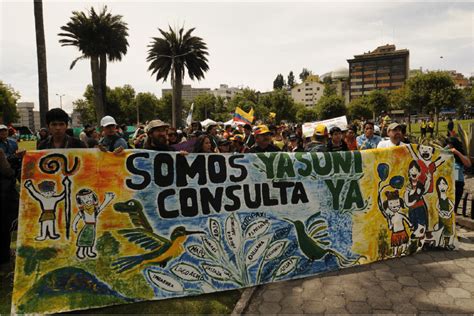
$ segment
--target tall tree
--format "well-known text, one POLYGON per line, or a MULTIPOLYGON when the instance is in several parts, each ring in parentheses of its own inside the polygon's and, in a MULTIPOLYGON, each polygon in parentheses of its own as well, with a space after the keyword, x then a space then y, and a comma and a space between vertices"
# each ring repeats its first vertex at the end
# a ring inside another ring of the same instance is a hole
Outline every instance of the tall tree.
POLYGON ((290 71, 287 78, 287 83, 290 88, 293 88, 295 85, 295 77, 293 71, 290 71))
POLYGON ((128 46, 128 28, 121 15, 114 15, 107 11, 107 6, 105 6, 98 14, 93 7, 86 14, 85 12, 73 11, 70 21, 66 25, 61 27, 62 33, 57 34, 63 38, 59 40, 62 46, 75 46, 82 54, 71 63, 71 70, 80 59, 90 59, 92 78, 92 83, 94 91, 94 102, 98 121, 104 115, 109 114, 106 105, 106 95, 107 89, 106 83, 107 61, 120 61, 127 52, 128 46))
POLYGON ((388 111, 390 103, 390 99, 389 94, 386 90, 372 90, 368 95, 368 100, 370 107, 373 112, 374 117, 381 114, 384 111, 388 111))
POLYGON ((299 76, 299 77, 303 83, 306 80, 308 76, 312 74, 312 72, 306 68, 303 68, 299 76))
POLYGON ((193 101, 194 102, 194 106, 193 119, 202 121, 208 118, 215 119, 215 114, 217 114, 215 111, 216 102, 216 98, 213 94, 209 93, 203 93, 196 96, 193 101))
POLYGON ((37 53, 38 75, 39 100, 40 116, 40 122, 41 126, 46 126, 46 113, 49 108, 48 90, 47 73, 46 49, 45 40, 44 30, 43 15, 43 9, 42 0, 34 0, 34 9, 35 23, 36 39, 37 53))
POLYGON ((285 82, 284 78, 282 74, 278 74, 273 83, 273 89, 282 89, 284 87, 285 83, 285 82))
POLYGON ((329 96, 322 96, 316 105, 316 110, 319 119, 323 120, 345 115, 347 110, 344 103, 344 98, 340 96, 334 95, 329 96))
POLYGON ((1 121, 0 123, 4 124, 8 124, 16 121, 19 117, 16 106, 17 102, 21 95, 8 85, 7 85, 0 81, 0 111, 1 121))
POLYGON ((168 32, 158 29, 162 37, 154 37, 149 46, 147 60, 150 64, 148 70, 152 72, 152 76, 156 74, 156 81, 162 80, 166 81, 169 75, 171 75, 171 84, 173 89, 172 100, 172 127, 178 127, 182 125, 182 87, 186 69, 191 80, 195 79, 199 80, 204 78, 204 73, 209 69, 207 57, 208 53, 206 44, 202 38, 191 35, 195 28, 191 28, 185 32, 184 27, 176 31, 170 27, 168 32))
POLYGON ((373 112, 370 107, 370 106, 367 94, 356 99, 353 99, 349 104, 347 108, 347 111, 349 116, 352 120, 357 119, 364 120, 372 118, 373 114, 373 112))

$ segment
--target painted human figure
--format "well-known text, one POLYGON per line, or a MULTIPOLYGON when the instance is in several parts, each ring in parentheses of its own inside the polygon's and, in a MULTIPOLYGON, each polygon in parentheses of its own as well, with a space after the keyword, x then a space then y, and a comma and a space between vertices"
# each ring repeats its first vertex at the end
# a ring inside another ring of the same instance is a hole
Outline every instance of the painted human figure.
POLYGON ((76 195, 76 202, 79 210, 73 221, 72 227, 74 232, 77 233, 79 221, 82 219, 84 224, 78 236, 76 244, 77 248, 76 255, 79 259, 83 259, 87 257, 94 258, 98 255, 94 251, 96 232, 96 227, 99 215, 112 200, 115 196, 115 194, 111 192, 106 192, 104 201, 99 206, 99 200, 96 194, 91 189, 81 189, 76 195))
POLYGON ((427 173, 425 182, 421 182, 421 169, 417 161, 413 160, 409 166, 409 180, 405 191, 404 200, 409 209, 408 215, 410 221, 414 227, 412 237, 417 238, 422 238, 425 236, 428 225, 428 215, 426 203, 424 199, 424 196, 430 187, 432 179, 431 173, 427 173))
POLYGON ((386 191, 385 194, 387 199, 381 203, 380 197, 383 192, 379 192, 379 208, 386 219, 390 230, 391 230, 391 246, 393 250, 393 256, 405 255, 409 240, 409 237, 404 223, 411 227, 413 227, 408 217, 402 212, 402 208, 404 208, 404 201, 399 195, 399 190, 394 191, 386 191))
MULTIPOLYGON (((56 208, 58 203, 66 198, 66 190, 56 195, 55 182, 47 180, 43 181, 38 184, 38 191, 34 186, 31 180, 26 180, 24 184, 25 187, 31 196, 40 203, 41 211, 41 215, 39 219, 40 225, 40 234, 34 239, 38 241, 42 241, 48 238, 55 240, 61 236, 56 231, 56 208)), ((62 182, 65 188, 70 181, 66 176, 62 182)))
MULTIPOLYGON (((427 175, 430 174, 432 180, 434 179, 434 173, 441 164, 445 162, 445 161, 442 157, 438 157, 435 161, 431 161, 435 150, 434 147, 429 146, 420 144, 418 147, 418 152, 417 154, 411 145, 407 146, 411 154, 413 159, 417 162, 420 168, 421 172, 419 180, 422 184, 426 183, 427 175)), ((431 181, 429 186, 425 193, 433 193, 433 180, 431 181)))
POLYGON ((441 245, 446 248, 450 249, 454 248, 454 236, 455 224, 452 216, 454 209, 454 203, 447 197, 447 193, 449 186, 447 181, 444 177, 440 177, 436 182, 436 188, 438 195, 438 200, 436 206, 439 216, 439 226, 444 228, 443 233, 443 240, 441 241, 441 245))

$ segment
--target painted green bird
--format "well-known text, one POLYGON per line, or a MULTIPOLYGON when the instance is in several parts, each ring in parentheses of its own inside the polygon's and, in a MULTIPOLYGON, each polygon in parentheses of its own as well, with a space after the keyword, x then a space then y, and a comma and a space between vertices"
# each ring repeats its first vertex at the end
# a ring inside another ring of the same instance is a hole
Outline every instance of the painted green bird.
MULTIPOLYGON (((347 259, 343 255, 332 249, 322 247, 327 246, 331 243, 323 239, 328 236, 326 222, 322 219, 318 219, 306 228, 304 223, 299 220, 295 221, 285 218, 285 220, 293 224, 296 230, 299 247, 303 254, 311 261, 320 260, 324 258, 327 254, 331 254, 335 256, 340 266, 345 267, 357 263, 360 257, 354 260, 347 259)), ((319 211, 318 213, 314 215, 319 215, 319 211)))
POLYGON ((183 226, 179 226, 174 229, 171 234, 170 239, 161 236, 153 232, 152 228, 145 216, 142 204, 137 200, 133 199, 125 202, 114 204, 114 209, 119 212, 128 214, 132 223, 137 228, 119 230, 119 233, 132 242, 144 249, 150 251, 141 255, 123 257, 118 259, 112 263, 113 268, 119 273, 148 264, 157 265, 165 267, 168 261, 181 255, 184 251, 183 245, 189 235, 196 234, 202 234, 205 232, 197 231, 189 231, 183 226))

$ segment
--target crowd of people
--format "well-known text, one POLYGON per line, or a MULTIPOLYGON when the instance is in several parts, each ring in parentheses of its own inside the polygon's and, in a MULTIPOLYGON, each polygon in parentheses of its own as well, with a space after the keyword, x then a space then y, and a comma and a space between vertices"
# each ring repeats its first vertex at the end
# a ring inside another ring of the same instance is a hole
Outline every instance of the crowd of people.
MULTIPOLYGON (((217 123, 203 127, 199 121, 194 122, 186 129, 180 130, 173 128, 166 122, 156 119, 138 127, 130 141, 124 127, 119 126, 112 116, 104 116, 100 122, 100 129, 86 125, 78 138, 69 133, 68 124, 70 119, 67 113, 61 109, 55 108, 47 112, 46 117, 47 128, 43 128, 38 132, 37 149, 82 148, 94 148, 119 155, 127 148, 139 148, 158 151, 175 151, 183 153, 230 153, 295 152, 328 152, 362 150, 400 146, 411 142, 406 134, 406 126, 392 121, 386 112, 381 115, 381 128, 370 121, 344 126, 333 126, 329 128, 323 124, 317 124, 310 133, 303 133, 303 126, 299 124, 266 125, 258 124, 254 126, 250 124, 228 125, 221 129, 217 123)), ((8 138, 8 128, 4 125, 0 125, 0 174, 2 214, 1 225, 1 248, 0 258, 2 262, 8 261, 10 233, 12 224, 17 217, 18 203, 18 193, 15 186, 21 171, 21 159, 26 151, 18 149, 17 141, 8 138)), ((446 145, 454 154, 456 166, 456 210, 461 198, 464 185, 464 168, 471 164, 463 149, 462 143, 455 136, 449 135, 446 145)))

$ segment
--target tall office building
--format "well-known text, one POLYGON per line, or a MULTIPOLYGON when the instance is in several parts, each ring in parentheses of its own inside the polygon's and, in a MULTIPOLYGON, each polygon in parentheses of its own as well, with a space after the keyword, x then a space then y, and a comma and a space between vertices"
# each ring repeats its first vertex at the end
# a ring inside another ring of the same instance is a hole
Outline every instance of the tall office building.
POLYGON ((400 88, 404 83, 408 77, 409 71, 409 50, 406 49, 396 50, 395 45, 387 45, 378 47, 373 51, 359 55, 355 55, 353 59, 348 59, 349 67, 349 83, 350 87, 349 94, 349 99, 352 100, 367 94, 371 91, 378 89, 393 90, 400 88))

